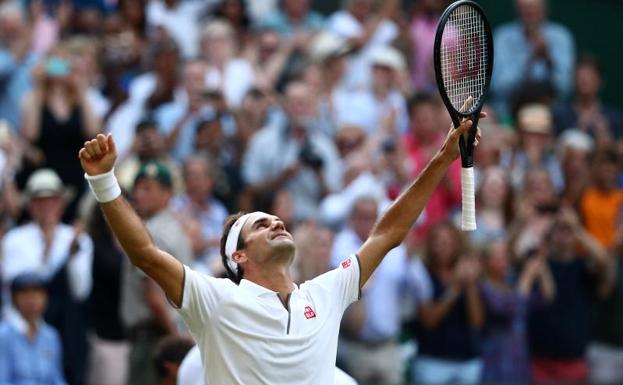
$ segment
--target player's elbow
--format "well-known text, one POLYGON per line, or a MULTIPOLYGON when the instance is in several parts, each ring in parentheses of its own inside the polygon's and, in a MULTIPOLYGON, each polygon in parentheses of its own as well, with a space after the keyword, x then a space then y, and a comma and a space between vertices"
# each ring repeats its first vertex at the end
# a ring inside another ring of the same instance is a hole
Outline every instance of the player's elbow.
POLYGON ((128 256, 132 264, 143 271, 149 271, 151 266, 157 261, 155 257, 158 252, 157 247, 151 243, 146 245, 126 250, 128 256))

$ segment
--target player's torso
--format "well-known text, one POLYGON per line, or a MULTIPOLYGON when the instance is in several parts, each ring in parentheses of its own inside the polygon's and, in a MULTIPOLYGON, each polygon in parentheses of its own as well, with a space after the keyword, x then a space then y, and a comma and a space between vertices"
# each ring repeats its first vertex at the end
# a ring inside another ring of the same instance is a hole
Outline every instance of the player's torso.
POLYGON ((254 292, 245 291, 224 301, 209 327, 211 332, 206 333, 203 343, 213 365, 209 368, 216 376, 209 378, 221 377, 221 383, 228 383, 227 379, 237 379, 240 383, 269 384, 306 384, 331 383, 337 347, 337 336, 342 313, 331 307, 334 302, 327 297, 332 293, 320 291, 303 289, 292 292, 286 305, 281 301, 276 293, 261 290, 254 292))

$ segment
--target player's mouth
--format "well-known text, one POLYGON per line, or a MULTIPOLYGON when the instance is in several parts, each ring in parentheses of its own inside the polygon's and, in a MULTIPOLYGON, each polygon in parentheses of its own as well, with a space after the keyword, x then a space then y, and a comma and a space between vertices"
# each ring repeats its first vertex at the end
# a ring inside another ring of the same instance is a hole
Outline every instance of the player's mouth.
POLYGON ((289 237, 288 233, 284 233, 286 232, 282 233, 278 233, 272 236, 271 239, 276 239, 282 237, 284 237, 289 238, 289 237))

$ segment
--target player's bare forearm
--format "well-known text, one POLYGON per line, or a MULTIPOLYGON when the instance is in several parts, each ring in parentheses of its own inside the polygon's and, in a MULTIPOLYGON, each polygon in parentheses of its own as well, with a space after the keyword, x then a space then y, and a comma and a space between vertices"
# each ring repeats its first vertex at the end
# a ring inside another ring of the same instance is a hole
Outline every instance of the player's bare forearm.
MULTIPOLYGON (((442 147, 416 179, 393 203, 388 210, 378 221, 369 237, 358 252, 361 266, 361 285, 363 286, 388 252, 402 242, 426 205, 430 197, 446 173, 450 165, 459 155, 458 143, 460 136, 466 134, 472 126, 472 120, 464 120, 457 129, 450 130, 442 147)), ((475 145, 477 145, 481 133, 477 132, 475 145)), ((486 117, 486 113, 481 113, 481 117, 486 117)))
POLYGON ((445 174, 452 160, 439 155, 433 158, 411 186, 398 197, 378 222, 369 237, 359 251, 359 256, 361 264, 361 285, 366 282, 387 253, 402 242, 426 205, 431 195, 445 174))
MULTIPOLYGON (((156 247, 142 221, 134 210, 121 195, 109 200, 100 200, 104 215, 110 227, 133 264, 142 270, 160 286, 168 297, 177 305, 181 305, 184 275, 184 270, 182 264, 172 256, 156 247)), ((90 177, 111 174, 116 157, 116 149, 111 136, 106 136, 99 134, 97 138, 86 142, 79 154, 82 167, 90 177)))
POLYGON ((160 249, 153 243, 152 239, 139 216, 122 196, 112 201, 100 205, 108 223, 132 263, 156 282, 176 305, 180 305, 184 273, 182 264, 177 260, 160 249))

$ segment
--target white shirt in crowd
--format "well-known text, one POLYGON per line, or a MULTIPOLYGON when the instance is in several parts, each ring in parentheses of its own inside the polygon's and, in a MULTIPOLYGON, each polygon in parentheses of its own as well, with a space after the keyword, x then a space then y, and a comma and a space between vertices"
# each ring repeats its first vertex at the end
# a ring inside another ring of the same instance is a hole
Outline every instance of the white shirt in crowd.
POLYGON ((351 256, 334 269, 294 288, 288 300, 289 311, 282 303, 277 293, 244 279, 237 285, 227 279, 219 279, 198 273, 186 266, 182 304, 179 310, 192 336, 199 346, 205 371, 205 384, 279 384, 298 385, 333 384, 339 329, 344 309, 359 298, 360 269, 357 257, 351 256))
MULTIPOLYGON (((67 269, 70 292, 76 300, 84 300, 89 295, 92 285, 92 276, 91 272, 93 253, 93 245, 89 236, 84 233, 80 234, 78 239, 79 249, 74 256, 70 256, 70 248, 74 235, 74 228, 65 224, 59 224, 56 229, 55 235, 50 249, 47 256, 44 255, 45 245, 44 235, 40 227, 32 222, 25 225, 14 228, 7 233, 2 243, 2 280, 8 285, 17 275, 27 272, 35 272, 48 279, 55 275, 67 262, 67 269)), ((8 292, 5 287, 5 296, 8 292)))
POLYGON ((199 51, 200 33, 200 17, 203 11, 216 1, 203 0, 185 1, 179 1, 171 8, 167 7, 164 1, 153 0, 148 3, 146 11, 148 25, 152 27, 162 26, 175 41, 180 48, 183 57, 188 59, 196 57, 199 51))
MULTIPOLYGON (((388 20, 384 20, 378 26, 369 40, 356 55, 351 56, 345 75, 345 85, 349 88, 359 89, 368 87, 371 83, 370 57, 375 48, 381 46, 390 44, 399 35, 399 29, 396 24, 388 20)), ((364 34, 366 28, 347 11, 341 10, 330 16, 327 22, 327 30, 340 36, 347 39, 356 38, 364 34)))

